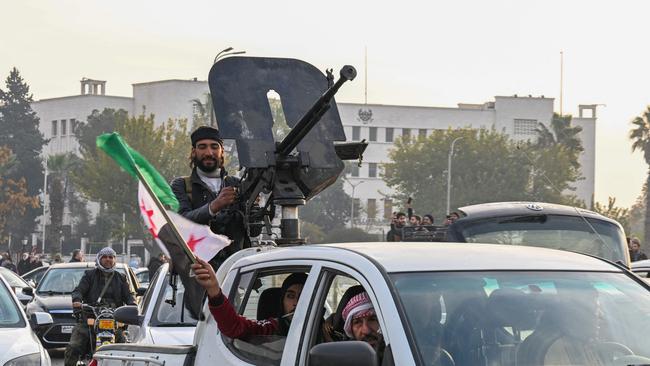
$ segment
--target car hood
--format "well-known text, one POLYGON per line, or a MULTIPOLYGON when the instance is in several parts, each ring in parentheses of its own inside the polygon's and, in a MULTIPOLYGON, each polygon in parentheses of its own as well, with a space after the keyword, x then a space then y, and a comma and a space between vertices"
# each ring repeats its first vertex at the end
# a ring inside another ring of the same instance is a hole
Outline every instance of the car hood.
POLYGON ((194 334, 197 327, 152 327, 148 329, 153 343, 157 345, 189 345, 193 344, 194 334))
POLYGON ((0 354, 0 365, 4 364, 8 361, 17 357, 40 352, 40 342, 29 327, 23 328, 0 328, 0 350, 3 350, 0 354))
POLYGON ((72 310, 72 300, 71 295, 54 295, 50 296, 46 295, 37 295, 36 300, 43 307, 48 310, 57 309, 67 309, 72 310))

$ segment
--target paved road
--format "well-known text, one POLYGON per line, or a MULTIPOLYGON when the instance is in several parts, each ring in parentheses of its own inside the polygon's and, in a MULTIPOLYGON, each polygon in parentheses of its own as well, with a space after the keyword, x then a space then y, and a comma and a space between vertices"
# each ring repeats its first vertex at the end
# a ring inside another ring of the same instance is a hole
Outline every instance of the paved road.
POLYGON ((64 364, 64 348, 59 348, 57 349, 53 349, 49 350, 49 353, 52 360, 52 366, 63 366, 64 364))

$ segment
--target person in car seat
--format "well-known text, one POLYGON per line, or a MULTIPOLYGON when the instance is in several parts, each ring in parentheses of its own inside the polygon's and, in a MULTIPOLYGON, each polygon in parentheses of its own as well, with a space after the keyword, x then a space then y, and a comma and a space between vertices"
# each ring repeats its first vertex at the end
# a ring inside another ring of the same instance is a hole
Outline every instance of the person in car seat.
POLYGON ((218 282, 213 268, 206 262, 197 258, 198 263, 192 265, 196 280, 206 291, 208 295, 209 307, 211 313, 217 322, 220 331, 229 338, 246 340, 253 336, 264 335, 276 335, 287 336, 291 320, 307 277, 306 273, 293 273, 284 280, 281 289, 281 296, 282 314, 263 320, 257 320, 249 319, 238 314, 228 299, 223 293, 218 282))

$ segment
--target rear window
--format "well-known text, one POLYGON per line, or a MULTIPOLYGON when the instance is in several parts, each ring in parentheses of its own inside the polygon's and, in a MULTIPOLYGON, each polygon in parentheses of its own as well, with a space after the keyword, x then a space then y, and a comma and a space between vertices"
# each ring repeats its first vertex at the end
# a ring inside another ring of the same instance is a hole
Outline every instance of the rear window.
POLYGON ((503 244, 543 247, 580 252, 601 257, 609 260, 626 262, 625 252, 626 248, 624 234, 618 226, 605 221, 589 218, 555 215, 529 215, 523 216, 502 217, 476 221, 462 224, 461 234, 465 242, 476 243, 503 244))

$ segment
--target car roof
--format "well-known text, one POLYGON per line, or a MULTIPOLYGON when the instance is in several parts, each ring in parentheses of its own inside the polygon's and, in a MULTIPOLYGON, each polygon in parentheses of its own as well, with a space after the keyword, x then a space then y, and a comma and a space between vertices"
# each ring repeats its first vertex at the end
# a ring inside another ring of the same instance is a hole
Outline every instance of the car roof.
POLYGON ((556 204, 539 202, 525 202, 497 202, 480 204, 461 207, 458 210, 465 215, 461 220, 466 218, 477 219, 507 216, 528 215, 534 215, 547 214, 556 215, 577 216, 581 215, 585 217, 607 221, 619 225, 616 221, 610 219, 595 212, 580 208, 556 204))
POLYGON ((466 243, 382 242, 371 242, 369 243, 355 243, 308 245, 296 247, 281 248, 242 259, 237 263, 236 267, 262 261, 276 261, 290 259, 330 260, 351 265, 356 261, 362 260, 359 256, 371 260, 375 265, 380 266, 387 272, 442 271, 535 270, 604 271, 622 272, 622 269, 608 262, 584 254, 545 248, 507 245, 466 243))
MULTIPOLYGON (((95 267, 95 262, 71 262, 67 263, 60 263, 54 264, 48 267, 49 268, 90 268, 95 267)), ((121 263, 116 263, 116 267, 125 267, 126 265, 127 264, 121 263)))

